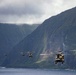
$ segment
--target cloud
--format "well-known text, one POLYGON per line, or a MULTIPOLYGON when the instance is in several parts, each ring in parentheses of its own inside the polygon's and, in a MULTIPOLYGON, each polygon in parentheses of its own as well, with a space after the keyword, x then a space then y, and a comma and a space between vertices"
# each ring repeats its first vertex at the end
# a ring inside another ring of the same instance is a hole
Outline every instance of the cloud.
MULTIPOLYGON (((7 0, 7 1, 2 3, 0 7, 0 14, 5 15, 18 15, 31 14, 42 14, 42 12, 39 6, 31 2, 29 2, 29 0, 28 1, 27 3, 25 0, 18 0, 14 1, 16 0, 12 0, 11 1, 11 2, 8 3, 8 1, 9 1, 10 1, 10 0, 9 0, 7 0)), ((6 1, 6 0, 3 0, 5 1, 6 1)))
POLYGON ((46 19, 61 12, 71 8, 75 7, 76 3, 75 0, 0 0, 0 22, 13 23, 31 23, 29 24, 34 23, 40 23, 44 21, 46 19))

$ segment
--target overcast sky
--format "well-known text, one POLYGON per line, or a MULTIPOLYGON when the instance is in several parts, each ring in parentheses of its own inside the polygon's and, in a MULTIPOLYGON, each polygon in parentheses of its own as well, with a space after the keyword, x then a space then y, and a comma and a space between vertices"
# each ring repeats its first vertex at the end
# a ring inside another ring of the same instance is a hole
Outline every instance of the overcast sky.
POLYGON ((30 24, 37 23, 41 23, 46 19, 54 15, 56 15, 60 13, 61 13, 61 12, 74 7, 76 6, 76 0, 0 0, 0 23, 26 23, 30 24))

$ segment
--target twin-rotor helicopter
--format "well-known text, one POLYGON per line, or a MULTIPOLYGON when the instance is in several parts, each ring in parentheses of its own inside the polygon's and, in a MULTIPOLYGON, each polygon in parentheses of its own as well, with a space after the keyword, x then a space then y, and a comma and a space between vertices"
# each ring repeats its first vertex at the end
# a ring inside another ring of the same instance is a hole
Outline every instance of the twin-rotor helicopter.
MULTIPOLYGON (((64 55, 65 55, 62 51, 58 51, 55 55, 55 59, 54 63, 56 64, 60 62, 63 64, 64 62, 64 57, 65 59, 64 55)), ((24 56, 28 55, 29 58, 32 58, 34 53, 29 51, 30 52, 23 53, 25 52, 20 52, 21 55, 24 56)), ((39 54, 42 56, 53 55, 51 54, 47 54, 43 53, 45 54, 39 54)), ((6 53, 4 56, 8 56, 6 53)), ((73 51, 74 51, 74 50, 70 50, 73 51)), ((76 51, 76 50, 75 50, 75 51, 76 51)))

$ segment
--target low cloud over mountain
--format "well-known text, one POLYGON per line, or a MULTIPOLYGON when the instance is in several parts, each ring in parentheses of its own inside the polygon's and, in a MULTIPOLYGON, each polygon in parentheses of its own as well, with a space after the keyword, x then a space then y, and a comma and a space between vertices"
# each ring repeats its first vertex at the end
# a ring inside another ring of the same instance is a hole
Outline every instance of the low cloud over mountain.
POLYGON ((76 4, 75 0, 69 0, 71 1, 67 0, 0 0, 0 22, 6 23, 4 22, 9 23, 30 23, 28 24, 37 23, 41 23, 47 18, 53 15, 55 15, 67 9, 69 9, 75 6, 76 4))

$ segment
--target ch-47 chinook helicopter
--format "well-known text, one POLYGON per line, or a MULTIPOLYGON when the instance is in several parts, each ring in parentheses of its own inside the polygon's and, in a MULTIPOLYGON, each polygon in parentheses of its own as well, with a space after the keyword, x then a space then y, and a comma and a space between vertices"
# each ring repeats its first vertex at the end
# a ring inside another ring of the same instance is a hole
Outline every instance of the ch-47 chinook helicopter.
POLYGON ((55 55, 55 61, 54 61, 56 65, 58 62, 61 62, 63 65, 64 61, 64 53, 63 55, 62 51, 59 51, 55 54, 51 52, 50 54, 45 54, 47 53, 43 54, 39 54, 42 56, 48 56, 55 55))
POLYGON ((64 56, 68 56, 68 55, 71 56, 71 53, 76 53, 76 50, 73 49, 71 50, 69 49, 69 51, 66 50, 66 51, 64 51, 65 52, 65 54, 62 53, 62 51, 60 51, 56 54, 56 57, 55 57, 55 64, 57 64, 58 62, 61 62, 63 64, 65 60, 64 60, 64 56), (68 53, 67 52, 68 52, 68 53), (66 54, 67 53, 67 54, 66 54))
POLYGON ((28 52, 24 53, 25 52, 21 52, 22 57, 23 56, 28 55, 28 57, 33 57, 33 53, 32 52, 28 52))
POLYGON ((33 53, 32 52, 28 52, 28 56, 31 57, 33 57, 33 53))
POLYGON ((55 64, 59 63, 57 62, 62 62, 63 65, 64 61, 64 55, 60 50, 56 55, 55 60, 55 64))

